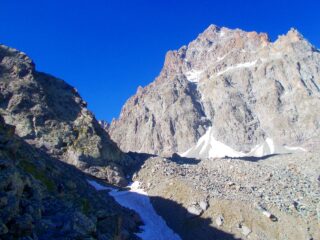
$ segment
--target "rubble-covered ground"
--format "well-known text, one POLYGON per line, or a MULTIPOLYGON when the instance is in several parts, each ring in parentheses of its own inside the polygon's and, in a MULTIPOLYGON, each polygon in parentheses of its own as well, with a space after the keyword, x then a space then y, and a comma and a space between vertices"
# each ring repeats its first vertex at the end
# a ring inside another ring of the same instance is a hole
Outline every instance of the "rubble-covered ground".
POLYGON ((278 155, 261 158, 235 159, 206 159, 201 161, 176 157, 171 159, 166 159, 158 157, 151 157, 145 161, 140 170, 132 178, 140 182, 149 195, 154 197, 153 204, 167 222, 168 225, 184 239, 208 239, 217 232, 216 239, 227 239, 227 237, 219 238, 220 231, 227 232, 233 235, 230 239, 240 238, 245 239, 320 239, 320 172, 319 153, 298 153, 296 154, 278 155), (180 208, 170 209, 157 199, 158 197, 173 202, 187 211, 179 211, 180 208))

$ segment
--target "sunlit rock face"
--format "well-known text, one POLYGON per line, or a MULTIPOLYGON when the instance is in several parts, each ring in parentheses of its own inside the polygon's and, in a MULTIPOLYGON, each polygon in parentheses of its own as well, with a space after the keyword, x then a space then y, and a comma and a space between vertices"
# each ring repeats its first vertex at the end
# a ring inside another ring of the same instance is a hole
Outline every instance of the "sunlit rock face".
MULTIPOLYGON (((232 30, 211 25, 192 42, 176 51, 171 51, 167 53, 163 69, 154 82, 144 88, 139 87, 137 93, 128 100, 122 110, 118 120, 113 121, 109 129, 110 136, 119 145, 122 150, 167 155, 177 152, 182 154, 197 146, 199 139, 210 132, 210 138, 230 148, 234 151, 248 154, 256 148, 265 144, 267 139, 272 139, 275 153, 277 149, 306 147, 306 149, 314 147, 311 143, 319 136, 320 118, 320 52, 306 40, 297 30, 292 29, 272 43, 266 33, 246 32, 239 29, 232 30)), ((201 157, 210 157, 210 154, 202 154, 201 157)), ((214 149, 218 147, 213 144, 209 144, 214 149)))
POLYGON ((119 149, 99 124, 92 113, 87 109, 85 101, 81 98, 76 89, 61 80, 47 74, 36 71, 35 66, 31 59, 25 54, 14 49, 0 45, 0 113, 4 118, 6 122, 16 127, 16 133, 26 141, 44 150, 50 155, 62 160, 73 165, 90 174, 116 184, 125 185, 126 183, 120 166, 125 166, 130 164, 130 159, 124 154, 119 149))

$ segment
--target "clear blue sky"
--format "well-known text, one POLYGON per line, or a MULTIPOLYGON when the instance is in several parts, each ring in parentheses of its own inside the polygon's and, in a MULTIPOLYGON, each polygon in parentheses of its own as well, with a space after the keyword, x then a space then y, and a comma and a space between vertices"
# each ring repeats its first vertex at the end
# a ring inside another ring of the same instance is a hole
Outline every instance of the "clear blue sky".
POLYGON ((308 39, 319 48, 320 44, 320 1, 314 0, 297 1, 293 0, 245 1, 208 1, 202 0, 186 1, 114 0, 0 0, 0 42, 23 51, 33 58, 39 71, 43 71, 63 79, 77 88, 82 96, 88 103, 89 108, 94 112, 98 119, 104 119, 109 121, 114 117, 118 117, 121 107, 128 98, 135 93, 139 85, 145 86, 157 76, 162 66, 166 51, 176 49, 192 40, 211 23, 216 25, 268 33, 273 40, 280 34, 286 33, 290 27, 295 27, 308 39))

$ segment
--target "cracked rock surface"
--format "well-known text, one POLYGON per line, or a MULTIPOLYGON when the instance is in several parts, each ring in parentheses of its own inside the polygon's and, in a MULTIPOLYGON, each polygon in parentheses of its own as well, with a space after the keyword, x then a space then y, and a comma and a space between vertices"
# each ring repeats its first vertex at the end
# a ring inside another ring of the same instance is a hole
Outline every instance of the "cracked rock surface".
POLYGON ((144 88, 139 87, 136 94, 129 99, 124 106, 118 119, 113 121, 108 129, 112 139, 116 142, 122 150, 170 156, 174 153, 183 153, 195 145, 199 139, 212 126, 213 137, 217 140, 237 151, 248 152, 267 138, 272 138, 277 146, 287 145, 296 146, 303 146, 310 150, 314 147, 314 142, 319 135, 320 127, 320 52, 306 40, 297 30, 292 29, 272 43, 266 33, 246 32, 239 29, 234 30, 222 27, 211 25, 193 41, 177 50, 168 52, 161 73, 153 82, 144 88))

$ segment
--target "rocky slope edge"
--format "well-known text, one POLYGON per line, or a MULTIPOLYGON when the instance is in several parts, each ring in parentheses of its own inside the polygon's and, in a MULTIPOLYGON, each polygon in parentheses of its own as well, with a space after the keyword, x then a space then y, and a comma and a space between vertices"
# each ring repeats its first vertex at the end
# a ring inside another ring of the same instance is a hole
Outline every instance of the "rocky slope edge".
POLYGON ((3 119, 0 115, 0 239, 37 239, 42 240, 57 239, 98 239, 102 240, 113 239, 138 239, 134 234, 140 223, 139 217, 135 213, 120 206, 106 193, 98 192, 87 183, 88 177, 76 168, 51 157, 42 151, 28 144, 14 134, 15 128, 4 123, 3 119))
POLYGON ((248 32, 211 25, 192 42, 176 51, 169 51, 166 56, 164 66, 159 76, 149 85, 143 88, 139 87, 136 94, 127 101, 122 110, 119 119, 112 122, 109 131, 111 137, 122 150, 167 155, 178 152, 190 157, 209 158, 228 156, 239 157, 249 154, 253 156, 260 156, 282 152, 287 152, 304 149, 312 149, 320 131, 320 52, 305 39, 297 30, 293 29, 272 43, 265 33, 248 32), (200 138, 207 135, 206 141, 197 142, 200 138), (216 150, 222 147, 227 150, 222 153, 216 150))
POLYGON ((98 178, 104 179, 111 183, 119 185, 126 185, 126 181, 121 166, 127 167, 131 163, 131 159, 120 151, 116 145, 102 128, 93 115, 87 108, 85 103, 75 89, 63 81, 47 74, 36 71, 35 66, 31 59, 26 54, 0 44, 0 112, 7 123, 16 126, 16 133, 25 140, 30 143, 45 151, 52 156, 59 158, 98 178))

